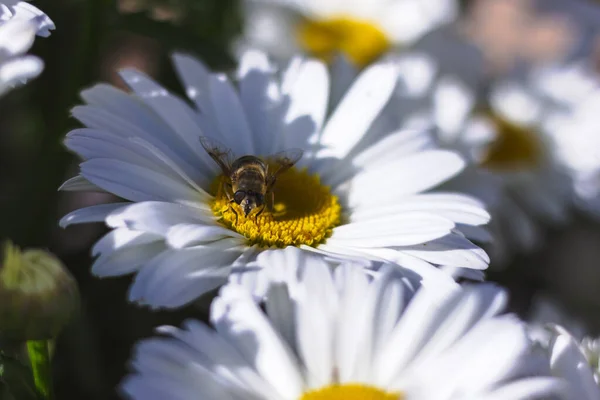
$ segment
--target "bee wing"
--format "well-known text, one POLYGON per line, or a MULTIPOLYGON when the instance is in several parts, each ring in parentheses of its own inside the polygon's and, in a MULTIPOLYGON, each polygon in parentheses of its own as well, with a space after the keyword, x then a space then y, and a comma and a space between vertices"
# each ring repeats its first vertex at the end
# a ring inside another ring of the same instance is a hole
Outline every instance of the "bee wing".
POLYGON ((229 175, 231 163, 234 158, 232 151, 226 146, 222 143, 215 139, 210 138, 202 135, 199 139, 202 146, 212 159, 218 164, 222 171, 225 175, 229 175))
POLYGON ((274 177, 290 168, 294 165, 300 160, 303 155, 303 150, 299 149, 290 149, 274 154, 266 158, 275 162, 278 166, 273 173, 270 174, 270 178, 274 178, 274 177))

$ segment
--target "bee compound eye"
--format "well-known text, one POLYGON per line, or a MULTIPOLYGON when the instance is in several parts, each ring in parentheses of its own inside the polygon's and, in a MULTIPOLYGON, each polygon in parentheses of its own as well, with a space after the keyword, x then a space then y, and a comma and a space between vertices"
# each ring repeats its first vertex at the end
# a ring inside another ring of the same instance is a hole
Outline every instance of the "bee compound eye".
POLYGON ((234 201, 238 204, 240 204, 246 196, 246 193, 243 191, 236 191, 234 195, 234 201))

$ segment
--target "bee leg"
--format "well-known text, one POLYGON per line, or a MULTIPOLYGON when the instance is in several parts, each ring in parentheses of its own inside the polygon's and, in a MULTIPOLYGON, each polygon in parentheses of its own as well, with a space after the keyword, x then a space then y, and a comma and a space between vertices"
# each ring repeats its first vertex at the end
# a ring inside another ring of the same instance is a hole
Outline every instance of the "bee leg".
POLYGON ((236 219, 235 222, 236 227, 238 223, 238 214, 235 209, 231 206, 231 203, 234 203, 234 200, 232 199, 228 202, 230 203, 230 207, 229 207, 231 211, 235 214, 236 219))
POLYGON ((259 218, 257 217, 260 216, 260 215, 264 210, 266 208, 266 204, 263 204, 263 206, 260 210, 255 216, 255 218, 259 218))
POLYGON ((232 202, 233 202, 233 191, 232 184, 228 182, 224 182, 222 186, 229 201, 232 202))
POLYGON ((222 190, 224 190, 230 205, 229 208, 235 215, 236 219, 235 224, 236 226, 238 223, 238 214, 235 209, 232 205, 232 203, 236 203, 235 202, 233 194, 232 185, 230 182, 224 181, 222 185, 221 186, 222 190))
POLYGON ((269 211, 272 213, 274 209, 274 193, 272 190, 270 193, 270 200, 269 211))

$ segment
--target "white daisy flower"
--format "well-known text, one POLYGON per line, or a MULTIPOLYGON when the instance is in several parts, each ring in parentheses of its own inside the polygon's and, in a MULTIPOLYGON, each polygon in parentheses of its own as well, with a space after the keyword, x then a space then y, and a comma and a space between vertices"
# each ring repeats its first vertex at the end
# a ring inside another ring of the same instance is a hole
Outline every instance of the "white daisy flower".
POLYGON ((35 7, 25 2, 10 0, 0 0, 0 95, 5 93, 14 86, 38 75, 43 70, 43 62, 37 57, 24 54, 29 50, 33 43, 36 35, 48 37, 50 29, 54 29, 54 25, 47 15, 35 7))
POLYGON ((355 257, 376 261, 385 260, 417 272, 424 278, 442 279, 436 266, 486 269, 489 257, 454 228, 458 225, 478 226, 490 220, 480 201, 458 193, 424 193, 463 170, 464 161, 453 152, 426 149, 429 138, 418 131, 396 131, 381 142, 358 145, 388 100, 398 75, 395 67, 388 63, 376 64, 362 72, 331 115, 326 119, 329 89, 327 68, 320 61, 295 59, 280 76, 262 53, 252 52, 245 56, 237 72, 238 86, 234 86, 224 74, 211 74, 202 64, 190 57, 177 54, 173 60, 193 104, 193 108, 141 73, 129 69, 120 73, 134 93, 127 94, 107 85, 98 85, 81 93, 87 105, 75 107, 72 114, 87 126, 69 133, 65 144, 83 158, 80 174, 63 185, 66 190, 105 190, 123 198, 124 202, 96 206, 76 211, 62 218, 61 225, 88 222, 104 222, 114 229, 96 244, 92 253, 99 256, 91 269, 98 276, 113 276, 138 272, 129 299, 154 306, 178 307, 225 282, 229 275, 252 274, 256 269, 247 267, 263 249, 293 246, 328 256, 355 257), (267 157, 282 151, 295 148, 305 152, 296 165, 277 177, 274 192, 274 212, 252 212, 246 216, 224 185, 223 172, 202 146, 200 137, 218 139, 237 156, 251 155, 267 157))
MULTIPOLYGON (((403 129, 429 129, 433 131, 440 147, 458 152, 468 161, 469 166, 464 173, 446 184, 445 188, 469 193, 483 200, 492 216, 492 223, 487 227, 492 235, 476 230, 462 229, 468 237, 479 242, 493 241, 489 248, 494 265, 503 266, 514 253, 531 251, 541 243, 543 225, 548 224, 560 224, 566 220, 572 201, 571 181, 558 157, 558 145, 546 128, 546 121, 559 113, 560 109, 547 102, 545 96, 519 81, 494 81, 483 94, 481 88, 485 75, 482 71, 469 73, 466 77, 462 75, 456 57, 451 57, 446 66, 444 57, 439 54, 429 54, 430 50, 439 51, 442 47, 430 43, 426 52, 418 48, 401 56, 397 61, 401 69, 419 77, 419 84, 399 86, 390 104, 396 103, 403 120, 398 125, 403 129)), ((473 65, 484 66, 480 59, 468 51, 470 47, 455 41, 439 38, 447 53, 454 53, 455 48, 464 56, 465 70, 472 71, 473 65)))
MULTIPOLYGON (((339 266, 333 273, 322 259, 313 257, 308 260, 301 277, 271 286, 263 312, 244 288, 236 285, 226 285, 212 304, 211 328, 197 321, 187 321, 183 329, 162 326, 158 331, 171 337, 145 340, 136 347, 132 365, 136 372, 124 380, 121 390, 132 399, 288 399, 292 400, 359 399, 385 400, 404 399, 456 400, 461 399, 535 399, 560 394, 561 380, 549 376, 547 357, 535 352, 523 323, 511 315, 501 315, 507 297, 501 289, 489 284, 467 287, 424 287, 417 289, 391 269, 385 269, 371 280, 361 269, 351 263, 339 266)), ((279 269, 285 266, 273 264, 269 268, 279 269)))
POLYGON ((497 255, 500 266, 514 252, 528 252, 537 248, 543 240, 543 226, 564 224, 569 218, 569 213, 572 203, 571 180, 557 157, 558 145, 544 127, 545 121, 555 114, 556 110, 546 104, 541 97, 519 82, 499 82, 491 88, 489 95, 489 108, 480 113, 473 114, 486 126, 482 131, 491 133, 491 140, 483 148, 479 142, 474 147, 478 150, 475 160, 484 179, 477 180, 479 188, 475 188, 468 193, 479 193, 485 201, 489 201, 490 210, 496 222, 490 226, 494 239, 494 243, 490 251, 497 255), (498 188, 490 188, 486 178, 495 180, 498 188), (483 194, 487 189, 488 195, 483 194))
POLYGON ((542 76, 537 85, 560 110, 545 121, 545 128, 557 144, 557 153, 559 161, 565 166, 572 180, 572 189, 575 205, 596 218, 600 218, 600 136, 597 129, 597 111, 600 106, 600 80, 590 68, 582 64, 574 63, 557 68, 542 76))
POLYGON ((385 53, 390 49, 409 45, 436 27, 453 20, 458 12, 458 4, 456 0, 366 0, 353 1, 332 0, 244 0, 245 33, 238 46, 243 49, 249 47, 260 48, 281 60, 287 60, 297 53, 302 52, 330 61, 337 53, 343 53, 358 66, 365 66, 385 53))
POLYGON ((598 363, 600 352, 600 342, 597 340, 585 339, 580 343, 565 329, 559 325, 551 324, 546 327, 547 338, 539 343, 550 357, 550 366, 552 374, 568 382, 568 399, 595 400, 600 399, 600 388, 599 384, 600 374, 598 363))

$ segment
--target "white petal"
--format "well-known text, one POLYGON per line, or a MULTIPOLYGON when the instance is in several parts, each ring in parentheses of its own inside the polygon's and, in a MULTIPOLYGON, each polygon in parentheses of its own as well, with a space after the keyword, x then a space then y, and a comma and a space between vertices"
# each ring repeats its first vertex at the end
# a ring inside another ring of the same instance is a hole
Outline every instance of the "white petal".
POLYGON ((254 366, 263 378, 273 386, 282 399, 294 399, 300 397, 303 391, 303 384, 293 352, 287 345, 278 332, 273 329, 269 322, 255 304, 250 295, 241 288, 232 285, 223 288, 213 303, 211 311, 211 319, 215 328, 220 335, 236 345, 237 349, 250 364, 254 366), (247 335, 250 331, 253 335, 247 335))
POLYGON ((2 57, 6 59, 25 53, 32 45, 34 41, 37 29, 35 23, 29 20, 13 19, 0 25, 0 48, 2 51, 2 57))
POLYGON ((43 64, 42 60, 34 56, 25 56, 10 60, 0 64, 0 94, 1 94, 10 89, 16 85, 24 83, 29 79, 33 78, 39 75, 43 69, 44 64, 43 64))
POLYGON ((261 275, 260 283, 267 287, 255 287, 251 288, 252 293, 259 298, 264 298, 269 285, 276 283, 282 283, 289 284, 288 290, 291 290, 291 295, 296 296, 294 291, 297 282, 305 269, 310 268, 322 268, 326 263, 323 257, 315 256, 312 252, 308 252, 292 246, 289 246, 284 249, 263 250, 259 253, 253 266, 259 268, 258 274, 261 275))
POLYGON ((382 19, 381 23, 387 34, 394 42, 404 44, 410 44, 437 25, 453 20, 458 13, 457 4, 452 1, 443 1, 405 0, 391 2, 381 17, 382 19))
POLYGON ((447 142, 451 142, 456 139, 468 116, 472 109, 475 99, 474 93, 462 82, 457 79, 448 77, 443 77, 437 85, 434 94, 434 112, 435 124, 441 131, 440 133, 447 142))
POLYGON ((146 139, 138 137, 121 137, 102 130, 84 128, 71 131, 65 140, 65 145, 71 150, 79 154, 83 159, 108 158, 136 164, 143 167, 169 176, 173 179, 183 181, 199 192, 204 192, 195 181, 207 188, 212 181, 196 171, 192 171, 194 180, 184 171, 189 169, 187 164, 177 157, 174 161, 146 139))
POLYGON ((373 122, 388 101, 394 89, 397 77, 397 71, 394 65, 390 64, 376 64, 366 69, 357 79, 335 110, 325 126, 319 143, 325 147, 318 155, 325 157, 344 158, 366 133, 373 122))
POLYGON ((106 192, 100 188, 88 181, 80 175, 78 175, 72 178, 71 178, 66 181, 60 186, 58 190, 67 191, 81 191, 102 192, 106 192))
POLYGON ((154 339, 146 340, 137 345, 133 365, 138 372, 137 376, 128 378, 122 386, 127 393, 137 399, 160 399, 169 398, 183 400, 199 396, 206 399, 215 400, 225 398, 235 400, 251 399, 256 400, 263 398, 260 394, 263 387, 267 386, 251 367, 242 359, 233 346, 225 341, 211 329, 195 321, 186 321, 184 330, 179 330, 172 327, 159 327, 158 332, 172 336, 176 340, 154 339), (229 368, 220 368, 225 363, 229 368))
POLYGON ((569 384, 570 394, 571 398, 586 399, 596 399, 600 394, 600 390, 595 381, 590 367, 587 361, 573 337, 565 331, 561 329, 551 345, 552 352, 550 362, 553 374, 566 379, 569 384))
MULTIPOLYGON (((237 386, 245 392, 240 400, 249 397, 257 400, 276 396, 272 387, 253 369, 251 364, 247 363, 239 353, 233 344, 228 342, 210 327, 193 320, 186 320, 185 325, 187 331, 176 331, 173 335, 201 352, 203 361, 212 370, 215 375, 213 379, 221 382, 230 387, 237 386), (220 367, 227 364, 227 368, 220 367)), ((173 333, 173 328, 167 330, 159 328, 161 333, 173 333)), ((217 399, 222 398, 224 395, 222 391, 217 399)))
POLYGON ((110 158, 122 161, 127 161, 152 169, 165 173, 155 159, 146 151, 138 145, 127 138, 120 137, 101 130, 86 128, 72 130, 68 133, 64 142, 67 148, 76 153, 85 160, 97 158, 110 158))
MULTIPOLYGON (((81 97, 92 106, 77 106, 72 111, 73 115, 87 126, 116 134, 120 136, 141 138, 155 146, 182 169, 193 179, 198 182, 202 182, 207 179, 207 173, 211 179, 215 176, 212 170, 214 163, 202 150, 201 158, 192 151, 186 142, 158 115, 149 107, 133 95, 128 94, 106 84, 99 84, 89 89, 82 91, 81 97)), ((184 110, 191 111, 187 105, 183 104, 184 110)))
POLYGON ((373 301, 370 306, 373 306, 371 320, 365 320, 365 324, 371 327, 372 331, 371 333, 370 358, 365 366, 369 368, 368 372, 371 382, 374 378, 373 363, 375 355, 379 353, 386 344, 388 339, 405 308, 408 298, 414 296, 414 288, 412 284, 407 284, 408 279, 399 277, 405 275, 390 268, 384 271, 381 277, 372 284, 370 295, 374 297, 373 301))
POLYGON ((389 203, 394 203, 404 196, 423 192, 443 182, 461 171, 465 165, 464 160, 455 153, 439 150, 423 152, 397 161, 375 167, 359 173, 350 181, 350 191, 348 201, 350 207, 367 207, 371 206, 376 207, 389 203))
POLYGON ((407 212, 389 216, 369 219, 364 221, 342 225, 334 229, 332 235, 327 242, 331 244, 359 247, 379 247, 402 246, 426 242, 447 235, 454 228, 454 224, 448 219, 431 214, 416 212, 407 212))
POLYGON ((100 277, 111 277, 125 275, 137 271, 144 266, 154 258, 168 249, 163 241, 153 240, 153 237, 148 237, 138 243, 132 243, 100 256, 94 263, 91 268, 93 275, 100 277))
POLYGON ((344 54, 339 54, 334 60, 331 66, 331 89, 330 100, 331 108, 335 109, 354 81, 357 77, 359 73, 357 69, 348 59, 344 54))
POLYGON ((134 231, 127 228, 118 228, 109 232, 94 244, 92 251, 93 256, 100 255, 107 255, 115 251, 125 247, 134 246, 158 241, 162 241, 162 236, 140 231, 134 231))
POLYGON ((114 203, 97 205, 79 209, 72 212, 66 215, 59 221, 59 225, 64 228, 72 224, 95 222, 104 222, 107 216, 114 211, 128 206, 132 203, 124 202, 114 203))
POLYGON ((281 113, 279 88, 274 80, 274 68, 269 62, 267 57, 264 53, 256 51, 248 51, 242 56, 238 72, 240 98, 251 129, 256 154, 263 155, 268 155, 276 152, 277 137, 281 136, 282 128, 281 123, 283 119, 281 113))
POLYGON ((459 234, 454 233, 424 244, 403 247, 399 249, 404 253, 414 256, 435 264, 457 267, 480 269, 485 269, 489 266, 490 259, 484 250, 481 249, 459 234))
MULTIPOLYGON (((402 274, 414 280, 420 280, 423 286, 449 286, 456 287, 457 285, 453 278, 447 273, 442 271, 430 263, 421 259, 391 248, 348 247, 334 244, 327 243, 321 244, 318 248, 302 247, 303 249, 336 258, 344 258, 355 263, 364 260, 389 263, 401 270, 402 274)), ((371 263, 367 263, 364 267, 372 267, 371 263)))
POLYGON ((335 270, 336 283, 341 289, 340 303, 336 315, 338 319, 337 334, 334 343, 335 348, 334 352, 340 383, 350 383, 361 382, 368 378, 368 373, 370 368, 371 334, 373 327, 370 322, 374 299, 369 297, 370 293, 368 276, 364 272, 361 267, 352 265, 342 265, 335 270))
POLYGON ((213 117, 222 136, 223 142, 229 146, 237 157, 250 154, 255 154, 251 131, 243 108, 237 93, 232 84, 224 74, 219 74, 210 76, 209 85, 210 98, 213 106, 211 110, 213 117))
MULTIPOLYGON (((13 19, 18 20, 29 20, 36 25, 37 35, 42 37, 46 37, 50 35, 50 30, 55 30, 55 24, 46 14, 36 7, 24 1, 18 1, 14 6, 14 14, 13 19)), ((9 1, 10 4, 13 1, 9 1)))
POLYGON ((220 244, 165 251, 144 265, 136 276, 133 284, 130 288, 129 300, 157 308, 165 307, 170 308, 180 307, 192 301, 207 292, 225 283, 233 262, 240 252, 232 248, 231 243, 224 240, 220 244))
POLYGON ((426 95, 432 84, 438 72, 438 67, 436 63, 429 54, 420 52, 406 52, 401 55, 397 62, 397 66, 399 70, 399 83, 398 88, 400 96, 411 98, 422 97, 426 95))
POLYGON ((503 311, 507 303, 507 293, 497 287, 492 285, 479 285, 465 290, 456 305, 438 318, 430 328, 434 332, 428 340, 426 344, 412 362, 410 368, 417 369, 429 362, 435 363, 441 354, 459 340, 474 326, 482 320, 493 317, 503 311))
POLYGON ((281 86, 283 101, 289 102, 289 107, 284 120, 286 124, 283 144, 285 148, 303 148, 310 139, 320 132, 327 109, 329 90, 329 79, 325 65, 318 61, 313 60, 303 61, 297 60, 297 69, 289 68, 285 71, 281 86))
POLYGON ((568 397, 567 390, 563 382, 558 379, 551 377, 532 377, 505 384, 496 389, 491 392, 485 394, 485 400, 502 400, 506 399, 517 400, 545 399, 554 396, 559 396, 566 399, 575 398, 583 399, 580 397, 568 397))
POLYGON ((86 161, 81 164, 81 175, 94 184, 120 197, 133 201, 169 201, 195 203, 200 203, 207 200, 208 194, 197 191, 180 181, 175 180, 169 176, 154 171, 135 164, 109 159, 95 159, 86 161))
POLYGON ((306 383, 309 388, 318 388, 330 383, 334 366, 334 337, 335 331, 334 327, 337 296, 330 272, 325 266, 316 266, 306 269, 302 281, 303 295, 297 302, 297 315, 296 319, 297 325, 297 352, 306 368, 306 383), (320 332, 316 336, 315 332, 320 332))
POLYGON ((167 242, 172 248, 183 248, 207 243, 222 239, 227 237, 231 237, 240 239, 240 245, 245 241, 245 237, 232 230, 221 226, 200 224, 182 223, 169 227, 166 234, 167 242))
POLYGON ((369 168, 372 168, 378 164, 388 164, 396 160, 429 148, 433 148, 434 142, 430 134, 424 131, 418 130, 401 130, 387 134, 383 138, 376 140, 370 147, 363 149, 355 156, 350 155, 343 163, 348 163, 348 166, 332 168, 324 168, 318 172, 322 180, 327 184, 334 187, 347 180, 358 171, 369 168))
POLYGON ((505 82, 496 86, 490 95, 490 101, 494 109, 495 109, 511 120, 521 124, 529 124, 534 123, 539 120, 542 109, 540 101, 534 93, 530 93, 528 89, 517 83, 513 82, 505 82))
POLYGON ((376 357, 373 366, 376 379, 374 384, 381 387, 389 387, 394 378, 398 376, 426 343, 427 337, 433 333, 428 329, 433 323, 444 315, 457 302, 459 293, 457 288, 441 286, 437 288, 422 287, 411 301, 386 343, 376 357))
POLYGON ((376 208, 372 207, 358 208, 352 211, 349 221, 361 221, 413 211, 431 213, 448 219, 456 223, 472 225, 481 225, 489 222, 490 218, 489 212, 485 211, 483 203, 469 196, 459 194, 445 193, 428 193, 420 195, 410 196, 401 199, 394 205, 390 205, 376 208))
POLYGON ((193 112, 188 105, 179 98, 174 96, 161 86, 143 74, 137 71, 129 69, 120 71, 120 75, 130 88, 165 121, 166 121, 182 142, 183 141, 196 157, 201 158, 205 158, 205 152, 200 143, 199 136, 205 135, 209 132, 201 132, 197 121, 193 112))
POLYGON ((202 112, 209 112, 212 108, 210 102, 208 84, 210 77, 210 71, 204 64, 195 58, 189 55, 176 52, 173 56, 173 62, 179 76, 183 82, 188 98, 195 102, 198 109, 202 112))
POLYGON ((105 222, 112 227, 126 227, 129 229, 148 232, 163 236, 166 236, 170 228, 176 225, 188 223, 207 224, 212 224, 215 218, 201 209, 189 207, 171 203, 163 202, 155 202, 150 201, 146 202, 135 203, 118 209, 108 215, 105 222))
POLYGON ((427 132, 423 130, 418 130, 402 129, 388 134, 383 138, 377 141, 370 147, 366 149, 356 156, 352 163, 359 168, 369 168, 378 163, 394 161, 395 159, 416 153, 434 146, 434 141, 431 135, 427 132))
MULTIPOLYGON (((467 333, 453 346, 436 359, 425 365, 414 373, 423 376, 412 380, 416 381, 430 378, 436 374, 442 374, 443 378, 438 381, 436 391, 447 395, 457 393, 481 393, 496 387, 499 383, 518 375, 520 370, 527 369, 527 363, 533 360, 533 356, 525 357, 532 349, 524 327, 514 316, 509 315, 491 319, 483 320, 467 333), (493 369, 486 368, 491 363, 495 365, 493 369)), ((406 376, 407 380, 411 380, 411 376, 406 376)))
POLYGON ((280 283, 272 283, 269 287, 266 295, 267 299, 265 302, 265 310, 274 329, 278 331, 283 339, 292 347, 296 344, 296 337, 294 315, 294 305, 291 299, 287 285, 280 283))

